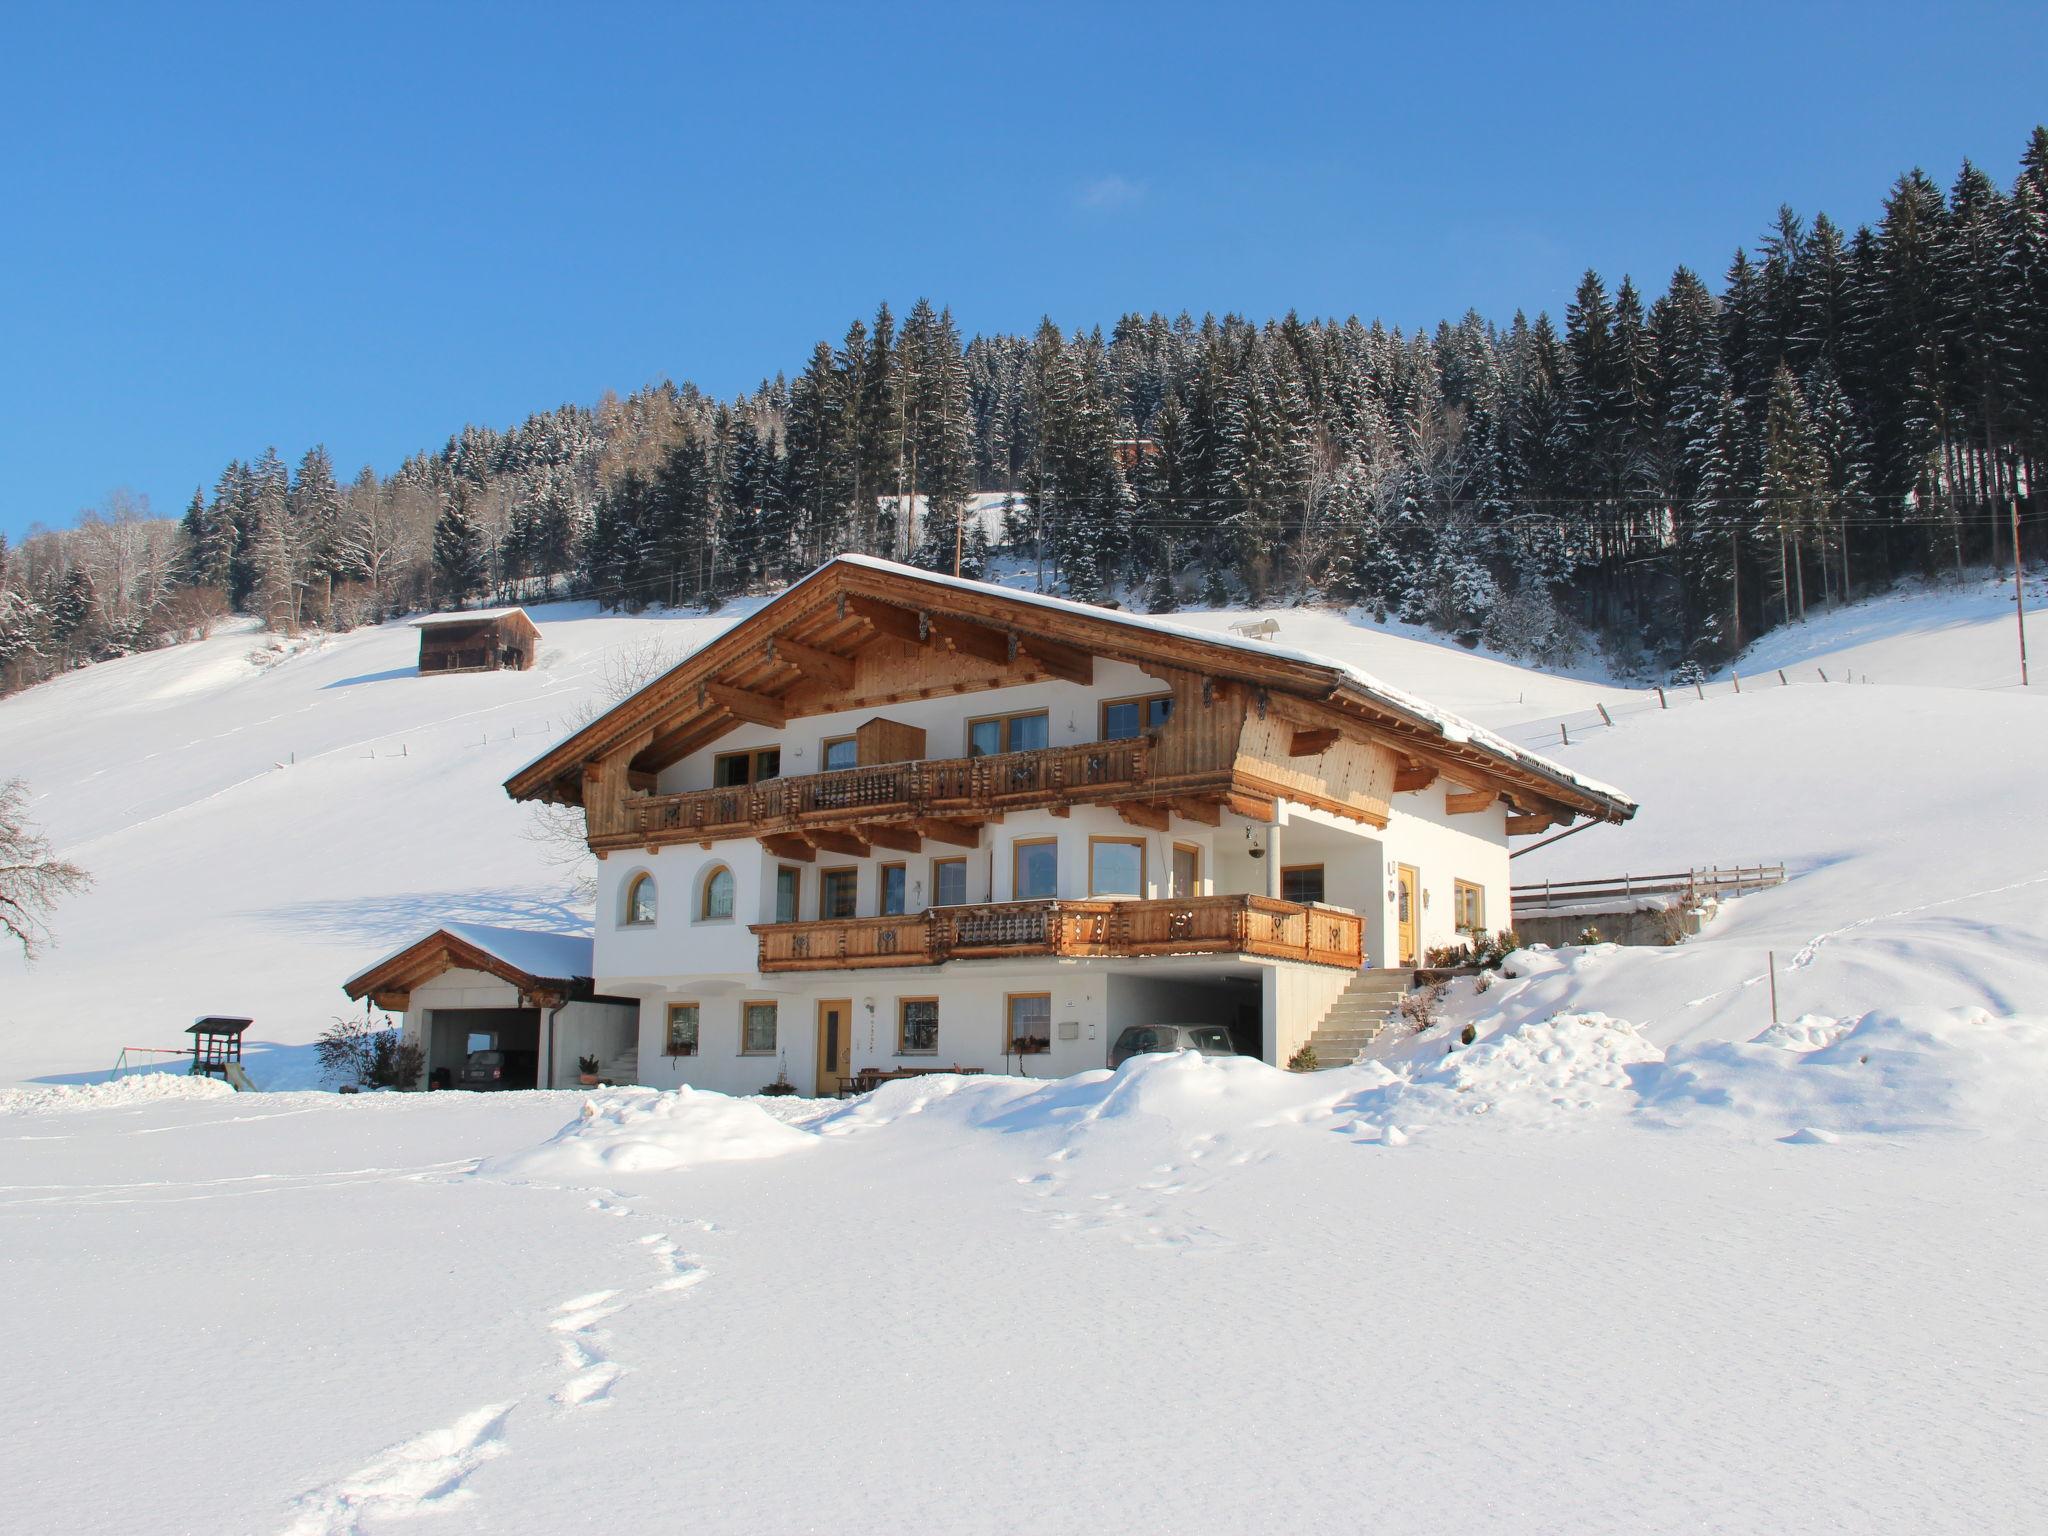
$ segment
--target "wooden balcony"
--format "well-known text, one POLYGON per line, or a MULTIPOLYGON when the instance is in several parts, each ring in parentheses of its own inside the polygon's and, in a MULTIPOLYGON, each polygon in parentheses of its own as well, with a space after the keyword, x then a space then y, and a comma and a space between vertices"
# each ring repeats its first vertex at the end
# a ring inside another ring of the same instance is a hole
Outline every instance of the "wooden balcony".
POLYGON ((764 836, 893 820, 974 820, 1007 810, 1091 800, 1144 789, 1153 748, 1149 737, 953 759, 925 759, 766 780, 756 785, 637 797, 625 801, 626 831, 592 838, 593 846, 764 836))
POLYGON ((1362 965, 1362 919, 1355 913, 1319 905, 1303 905, 1255 895, 1218 895, 1179 900, 1048 900, 934 908, 916 915, 754 925, 762 973, 937 965, 950 960, 1033 956, 1125 958, 1177 955, 1246 954, 1355 969, 1362 965))

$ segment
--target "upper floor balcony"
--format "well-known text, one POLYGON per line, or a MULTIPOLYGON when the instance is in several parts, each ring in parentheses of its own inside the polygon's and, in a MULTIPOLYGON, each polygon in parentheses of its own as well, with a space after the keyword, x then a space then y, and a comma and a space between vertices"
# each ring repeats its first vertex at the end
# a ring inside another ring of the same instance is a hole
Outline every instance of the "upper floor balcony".
MULTIPOLYGON (((1152 776, 1154 738, 1138 737, 959 758, 914 760, 769 779, 754 784, 631 797, 622 805, 626 829, 593 836, 593 847, 628 846, 665 841, 757 837, 878 822, 926 819, 970 822, 989 819, 1006 811, 1142 794, 1152 776)), ((1229 782, 1229 761, 1222 760, 1212 774, 1219 793, 1229 782)), ((1171 792, 1188 793, 1185 776, 1176 778, 1171 792)))
POLYGON ((1243 893, 1162 900, 1048 900, 937 907, 912 915, 755 925, 762 973, 937 965, 957 959, 1032 957, 1097 958, 1224 954, 1261 956, 1356 969, 1363 964, 1363 923, 1358 913, 1243 893))

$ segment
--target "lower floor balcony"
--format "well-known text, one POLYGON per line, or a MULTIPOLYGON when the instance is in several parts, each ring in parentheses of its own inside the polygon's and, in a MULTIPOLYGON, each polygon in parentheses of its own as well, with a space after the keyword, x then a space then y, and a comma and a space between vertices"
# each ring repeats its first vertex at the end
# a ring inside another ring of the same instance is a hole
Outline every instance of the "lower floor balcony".
POLYGON ((1026 901, 932 908, 920 914, 756 925, 761 973, 938 965, 953 960, 1029 957, 1102 958, 1220 954, 1253 955, 1357 970, 1363 963, 1363 925, 1358 913, 1245 893, 1162 900, 1111 899, 1026 901))

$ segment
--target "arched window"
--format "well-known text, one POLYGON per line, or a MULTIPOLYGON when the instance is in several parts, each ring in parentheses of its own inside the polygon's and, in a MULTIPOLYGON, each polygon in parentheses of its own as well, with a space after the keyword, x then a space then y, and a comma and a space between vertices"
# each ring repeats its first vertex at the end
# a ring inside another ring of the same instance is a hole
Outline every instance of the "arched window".
POLYGON ((731 869, 721 864, 712 866, 703 878, 700 920, 728 920, 733 917, 735 900, 735 882, 731 869))
POLYGON ((653 925, 656 920, 656 887, 654 879, 650 873, 643 871, 631 876, 626 889, 623 908, 625 923, 632 925, 653 925))

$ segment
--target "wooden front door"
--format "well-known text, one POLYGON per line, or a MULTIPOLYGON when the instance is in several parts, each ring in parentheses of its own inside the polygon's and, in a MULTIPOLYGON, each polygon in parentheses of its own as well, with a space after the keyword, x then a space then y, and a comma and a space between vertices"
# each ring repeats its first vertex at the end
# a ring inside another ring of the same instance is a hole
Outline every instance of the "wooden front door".
POLYGON ((844 1079, 850 1075, 851 1000, 820 1000, 817 1006, 817 1063, 815 1092, 818 1097, 836 1095, 840 1090, 844 1079))
POLYGON ((1420 915, 1420 889, 1419 872, 1413 865, 1397 865, 1397 900, 1399 965, 1412 968, 1419 964, 1418 940, 1420 915))

